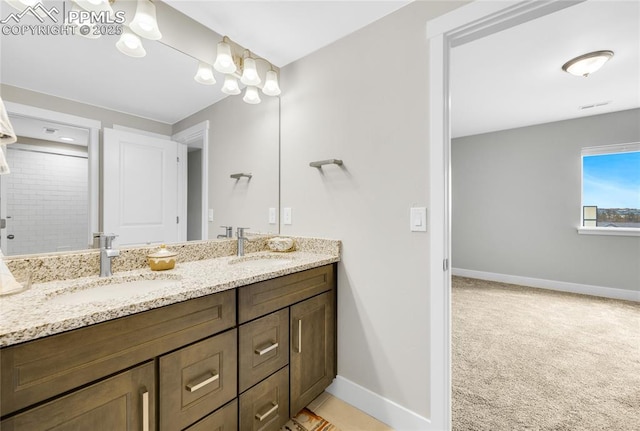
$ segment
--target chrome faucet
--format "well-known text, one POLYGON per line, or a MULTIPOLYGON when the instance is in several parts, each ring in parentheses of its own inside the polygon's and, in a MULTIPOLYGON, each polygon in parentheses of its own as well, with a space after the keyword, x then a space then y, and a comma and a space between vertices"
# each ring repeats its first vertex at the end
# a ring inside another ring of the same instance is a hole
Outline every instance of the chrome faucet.
POLYGON ((107 277, 112 276, 112 259, 120 255, 120 251, 112 248, 112 244, 113 240, 118 236, 114 234, 105 234, 101 233, 99 237, 100 257, 100 277, 107 277))
POLYGON ((225 234, 221 234, 217 235, 217 238, 232 238, 233 236, 233 227, 231 226, 220 226, 220 227, 225 229, 225 234))
POLYGON ((245 229, 249 229, 250 228, 239 227, 238 226, 236 235, 238 240, 237 245, 237 256, 244 256, 244 251, 245 241, 248 241, 248 238, 244 236, 245 234, 245 229))

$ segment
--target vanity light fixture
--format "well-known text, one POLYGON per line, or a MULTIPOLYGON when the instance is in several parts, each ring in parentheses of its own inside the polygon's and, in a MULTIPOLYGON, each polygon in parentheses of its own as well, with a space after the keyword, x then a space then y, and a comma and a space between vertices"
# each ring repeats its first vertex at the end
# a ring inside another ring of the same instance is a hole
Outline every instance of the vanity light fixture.
POLYGON ((246 50, 245 53, 245 57, 243 58, 241 82, 248 86, 256 86, 260 84, 261 80, 258 74, 255 60, 251 56, 250 51, 246 50))
POLYGON ((214 85, 216 82, 215 78, 213 74, 213 70, 211 65, 201 61, 199 63, 198 70, 195 76, 194 75, 194 80, 199 83, 205 85, 214 85))
POLYGON ((162 35, 158 27, 156 16, 156 6, 149 0, 138 0, 135 15, 129 26, 134 32, 140 36, 150 40, 158 40, 162 38, 162 35))
POLYGON ((250 86, 247 86, 245 90, 245 94, 242 100, 249 104, 259 104, 261 101, 257 88, 257 87, 249 85, 250 86))
POLYGON ((229 43, 229 38, 226 36, 224 36, 222 41, 217 44, 217 54, 216 59, 214 64, 214 68, 218 71, 222 73, 231 74, 236 72, 237 68, 232 55, 231 47, 229 43))
POLYGON ((238 82, 237 78, 231 74, 226 74, 223 86, 221 89, 222 92, 229 95, 237 95, 241 93, 238 82))
POLYGON ((124 30, 118 41, 116 44, 116 46, 120 52, 129 56, 138 58, 146 56, 146 51, 143 46, 141 40, 138 35, 131 31, 127 26, 122 29, 124 30))
POLYGON ((561 67, 564 71, 573 75, 587 77, 601 68, 608 60, 612 58, 614 54, 613 51, 607 50, 603 50, 599 51, 596 51, 579 56, 568 61, 561 67))
POLYGON ((272 96, 277 96, 281 94, 281 91, 278 84, 277 75, 275 71, 272 69, 268 71, 267 70, 266 75, 265 83, 262 90, 265 95, 272 96))

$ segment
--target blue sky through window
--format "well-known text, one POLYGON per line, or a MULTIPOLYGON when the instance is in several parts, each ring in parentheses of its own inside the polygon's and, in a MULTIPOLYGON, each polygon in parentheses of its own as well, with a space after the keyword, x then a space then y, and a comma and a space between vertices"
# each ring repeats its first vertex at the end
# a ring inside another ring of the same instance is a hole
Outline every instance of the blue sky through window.
POLYGON ((583 156, 583 205, 595 205, 601 208, 640 208, 640 152, 604 154, 583 156))

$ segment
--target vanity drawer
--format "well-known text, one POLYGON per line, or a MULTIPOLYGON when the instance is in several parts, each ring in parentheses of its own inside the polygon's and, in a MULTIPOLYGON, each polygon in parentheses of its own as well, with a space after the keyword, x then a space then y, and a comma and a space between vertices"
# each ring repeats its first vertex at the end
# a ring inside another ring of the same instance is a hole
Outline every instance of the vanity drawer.
POLYGON ((8 431, 85 430, 131 430, 154 429, 155 417, 155 369, 153 361, 121 373, 67 395, 20 413, 1 422, 0 429, 8 431))
POLYGON ((327 265, 321 267, 308 270, 238 288, 238 312, 239 324, 248 321, 288 306, 323 292, 331 290, 335 285, 334 265, 327 265))
POLYGON ((240 431, 276 431, 289 420, 289 367, 287 366, 267 379, 240 395, 240 431))
POLYGON ((0 351, 1 371, 1 412, 2 416, 127 368, 188 344, 235 326, 236 314, 235 290, 223 292, 171 305, 21 344, 5 348, 0 351))
POLYGON ((187 427, 236 397, 237 393, 237 330, 233 329, 161 357, 159 366, 160 430, 178 430, 187 427))
POLYGON ((238 431, 238 401, 234 399, 234 400, 210 415, 185 430, 186 431, 238 431))
POLYGON ((240 326, 239 331, 239 392, 244 391, 289 363, 289 309, 286 308, 240 326))

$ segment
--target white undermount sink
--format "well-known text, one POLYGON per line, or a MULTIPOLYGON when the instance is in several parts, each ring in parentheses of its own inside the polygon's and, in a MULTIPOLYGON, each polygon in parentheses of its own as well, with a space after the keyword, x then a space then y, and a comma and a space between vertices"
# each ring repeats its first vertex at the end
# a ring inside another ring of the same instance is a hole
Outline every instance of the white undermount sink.
POLYGON ((82 283, 64 290, 56 292, 50 296, 49 301, 55 303, 67 305, 76 305, 105 302, 117 299, 125 299, 147 294, 154 291, 177 286, 180 282, 180 277, 159 275, 148 278, 116 277, 100 279, 86 283, 82 283))
POLYGON ((293 257, 287 257, 279 255, 268 254, 266 255, 249 255, 235 258, 229 261, 229 264, 247 268, 268 268, 282 266, 292 263, 294 259, 293 257))

